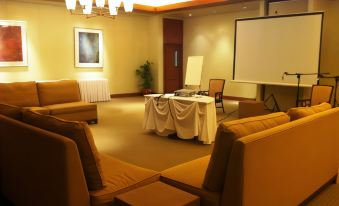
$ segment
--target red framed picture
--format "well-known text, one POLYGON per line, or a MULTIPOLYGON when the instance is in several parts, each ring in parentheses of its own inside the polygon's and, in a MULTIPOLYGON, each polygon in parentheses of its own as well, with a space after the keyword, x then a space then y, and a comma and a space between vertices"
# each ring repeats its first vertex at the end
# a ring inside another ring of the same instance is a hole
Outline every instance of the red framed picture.
POLYGON ((26 23, 22 21, 4 20, 0 20, 0 67, 17 66, 27 66, 27 54, 26 33, 26 23))

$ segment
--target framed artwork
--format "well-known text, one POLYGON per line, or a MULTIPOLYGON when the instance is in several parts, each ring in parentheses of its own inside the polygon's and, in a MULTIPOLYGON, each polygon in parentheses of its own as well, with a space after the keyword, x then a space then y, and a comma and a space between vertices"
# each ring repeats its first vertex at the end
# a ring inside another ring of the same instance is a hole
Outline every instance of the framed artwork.
POLYGON ((27 53, 26 32, 26 22, 22 21, 6 20, 0 20, 0 67, 17 66, 27 66, 27 53))
POLYGON ((103 37, 102 32, 101 30, 87 29, 79 28, 75 28, 75 66, 78 67, 96 67, 98 68, 103 67, 103 37))

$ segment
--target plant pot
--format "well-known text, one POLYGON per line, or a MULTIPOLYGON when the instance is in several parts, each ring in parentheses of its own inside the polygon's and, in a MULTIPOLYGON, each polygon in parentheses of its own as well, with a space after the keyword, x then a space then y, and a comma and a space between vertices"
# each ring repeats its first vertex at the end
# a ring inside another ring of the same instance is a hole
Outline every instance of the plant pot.
POLYGON ((152 89, 145 88, 141 90, 141 93, 144 95, 151 94, 152 93, 152 89))

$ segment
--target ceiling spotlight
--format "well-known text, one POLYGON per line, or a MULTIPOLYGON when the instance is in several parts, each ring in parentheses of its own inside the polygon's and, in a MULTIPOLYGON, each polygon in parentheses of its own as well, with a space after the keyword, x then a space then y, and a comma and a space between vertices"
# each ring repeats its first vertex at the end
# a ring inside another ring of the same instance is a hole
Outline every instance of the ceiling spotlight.
POLYGON ((191 17, 192 15, 192 13, 189 13, 188 16, 191 17))

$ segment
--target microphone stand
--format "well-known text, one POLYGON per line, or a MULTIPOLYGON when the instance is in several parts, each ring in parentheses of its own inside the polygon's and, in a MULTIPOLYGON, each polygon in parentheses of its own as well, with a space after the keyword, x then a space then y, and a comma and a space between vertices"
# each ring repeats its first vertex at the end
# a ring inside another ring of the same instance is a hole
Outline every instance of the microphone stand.
POLYGON ((298 82, 297 83, 297 94, 296 103, 296 107, 298 107, 299 101, 300 85, 301 76, 304 75, 318 75, 329 74, 327 73, 292 73, 284 72, 283 75, 282 80, 284 76, 284 75, 288 76, 292 75, 297 77, 298 82))
POLYGON ((331 78, 335 80, 334 96, 333 108, 334 107, 338 106, 337 105, 337 89, 339 80, 339 76, 325 76, 321 75, 318 77, 323 78, 331 78))

